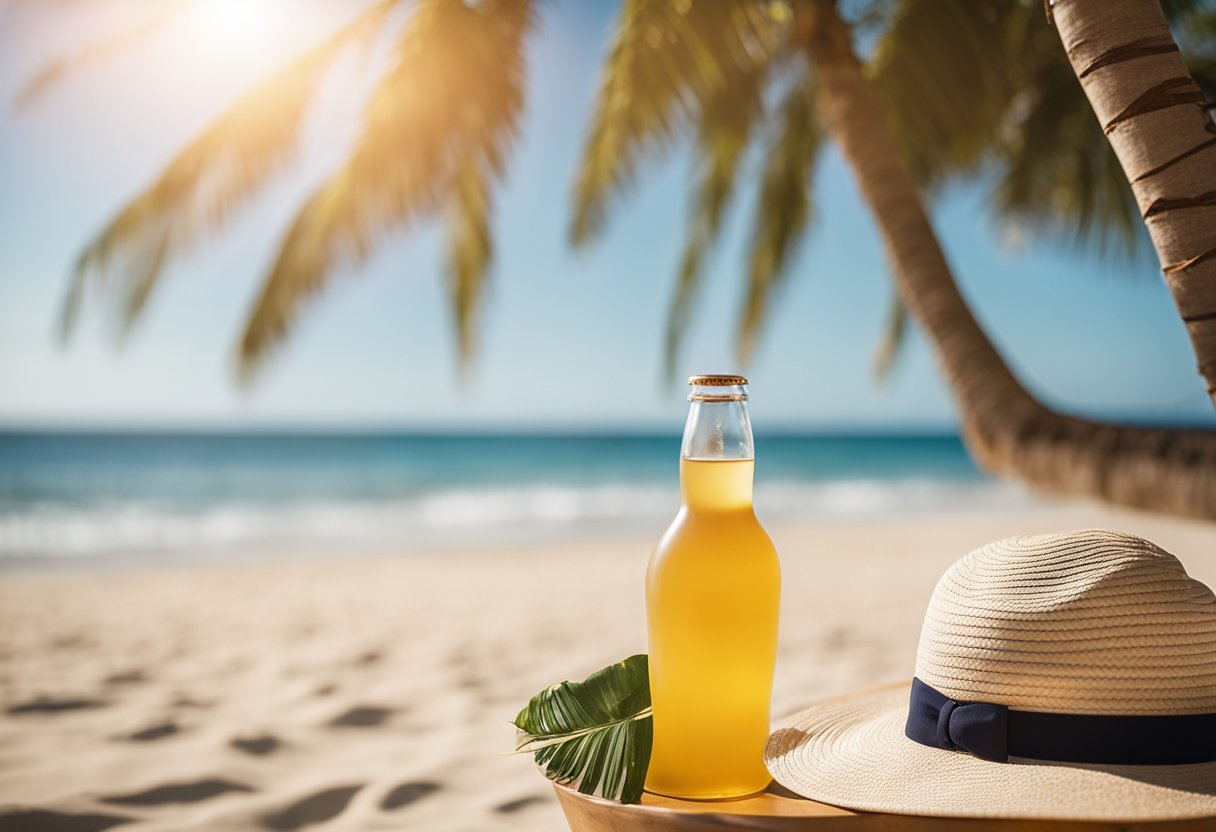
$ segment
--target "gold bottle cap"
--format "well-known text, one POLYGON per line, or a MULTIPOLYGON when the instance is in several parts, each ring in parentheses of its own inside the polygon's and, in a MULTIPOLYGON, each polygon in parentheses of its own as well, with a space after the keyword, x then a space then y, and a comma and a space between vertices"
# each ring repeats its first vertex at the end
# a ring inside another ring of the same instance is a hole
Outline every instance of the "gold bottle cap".
POLYGON ((695 375, 688 378, 688 384, 692 386, 726 387, 727 386, 740 386, 747 385, 748 381, 745 377, 738 375, 707 374, 703 375, 695 375))

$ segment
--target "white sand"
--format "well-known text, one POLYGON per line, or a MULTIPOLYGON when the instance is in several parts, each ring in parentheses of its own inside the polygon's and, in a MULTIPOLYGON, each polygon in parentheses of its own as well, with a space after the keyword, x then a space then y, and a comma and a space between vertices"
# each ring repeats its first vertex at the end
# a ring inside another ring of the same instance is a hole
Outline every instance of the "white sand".
MULTIPOLYGON (((52 815, 12 816, 17 810, 134 819, 130 830, 273 829, 560 830, 565 826, 548 784, 525 758, 499 755, 513 743, 512 719, 531 694, 553 681, 578 677, 645 648, 642 583, 651 541, 549 546, 538 550, 97 573, 10 575, 0 583, 0 829, 105 829, 103 817, 74 822, 52 815), (242 751, 232 741, 255 740, 242 751)), ((783 559, 785 583, 781 649, 774 704, 777 719, 823 696, 910 676, 924 603, 945 566, 973 547, 1003 535, 1099 525, 1140 533, 1178 554, 1194 576, 1216 586, 1216 527, 1079 505, 989 515, 771 529, 783 559)))

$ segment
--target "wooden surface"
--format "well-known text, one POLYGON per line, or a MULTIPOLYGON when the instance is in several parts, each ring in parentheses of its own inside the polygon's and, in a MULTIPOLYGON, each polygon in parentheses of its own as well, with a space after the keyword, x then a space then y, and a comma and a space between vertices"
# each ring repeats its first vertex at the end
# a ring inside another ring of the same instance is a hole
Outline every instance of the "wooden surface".
POLYGON ((627 805, 583 795, 572 789, 555 784, 555 790, 572 832, 720 832, 733 829, 781 832, 974 832, 1174 832, 1213 832, 1216 828, 1216 818, 1152 823, 1134 823, 937 818, 854 812, 801 798, 774 785, 766 792, 742 800, 697 802, 644 794, 641 805, 627 805))

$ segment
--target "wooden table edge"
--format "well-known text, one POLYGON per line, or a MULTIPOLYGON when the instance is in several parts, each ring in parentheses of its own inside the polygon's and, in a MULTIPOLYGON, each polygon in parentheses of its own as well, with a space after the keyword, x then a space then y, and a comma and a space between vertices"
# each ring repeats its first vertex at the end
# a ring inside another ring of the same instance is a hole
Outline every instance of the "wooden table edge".
MULTIPOLYGON (((756 796, 732 801, 687 801, 645 793, 642 803, 628 805, 580 793, 572 787, 554 783, 554 789, 572 832, 707 832, 725 829, 766 830, 773 832, 968 832, 1215 832, 1216 817, 1185 820, 1132 822, 917 816, 855 811, 769 790, 756 796)), ((822 700, 821 705, 888 690, 910 687, 910 678, 822 700)))
POLYGON ((679 805, 625 804, 579 793, 573 788, 554 783, 554 789, 572 832, 708 832, 733 829, 773 832, 959 832, 1213 832, 1216 828, 1216 817, 1185 820, 1136 822, 918 816, 854 811, 802 798, 791 798, 768 793, 761 795, 784 803, 785 812, 741 812, 737 810, 756 799, 704 802, 678 801, 679 805))

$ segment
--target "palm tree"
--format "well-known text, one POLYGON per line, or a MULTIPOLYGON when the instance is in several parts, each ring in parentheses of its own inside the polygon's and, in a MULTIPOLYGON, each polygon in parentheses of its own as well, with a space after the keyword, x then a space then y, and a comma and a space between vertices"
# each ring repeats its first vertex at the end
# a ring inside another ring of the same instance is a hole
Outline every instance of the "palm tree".
POLYGON ((816 69, 818 107, 827 131, 836 139, 877 222, 900 295, 931 340, 962 414, 964 435, 973 456, 988 470, 1015 477, 1051 492, 1098 495, 1115 503, 1216 518, 1216 431, 1160 429, 1104 424, 1055 412, 1033 398, 1016 379, 975 320, 959 292, 926 215, 916 182, 901 162, 899 148, 885 120, 885 114, 852 49, 850 37, 833 0, 808 0, 802 9, 801 37, 816 69))
MULTIPOLYGON (((946 5, 924 0, 904 0, 891 6, 871 66, 871 75, 912 173, 930 188, 945 176, 971 172, 982 166, 996 175, 991 202, 1002 222, 1032 233, 1072 239, 1101 253, 1136 256, 1153 250, 1141 210, 1129 181, 1150 167, 1126 175, 1109 143, 1103 122, 1095 119, 1082 86, 1074 82, 1073 50, 1064 51, 1037 3, 984 0, 946 5)), ((1197 101, 1216 99, 1216 6, 1208 0, 1163 0, 1163 9, 1186 49, 1188 68, 1200 90, 1191 85, 1190 131, 1175 137, 1187 153, 1185 166, 1170 173, 1211 185, 1216 174, 1216 149, 1210 146, 1212 126, 1197 101)), ((1137 90, 1138 58, 1163 55, 1185 74, 1180 56, 1155 0, 1139 3, 1155 13, 1157 30, 1153 44, 1135 40, 1120 88, 1129 93, 1137 90)), ((1210 388, 1214 354, 1192 321, 1185 321, 1210 388)), ((1169 161, 1170 142, 1158 132, 1151 148, 1142 144, 1137 152, 1169 161)), ((1103 3, 1100 17, 1109 22, 1134 18, 1103 3)), ((1189 317, 1184 298, 1177 296, 1184 319, 1189 317)))
MULTIPOLYGON (((995 183, 990 203, 1002 224, 1017 227, 1021 236, 1036 234, 1073 241, 1100 254, 1141 254, 1149 242, 1125 178, 1039 6, 1024 0, 972 0, 947 4, 936 0, 876 0, 863 9, 860 23, 877 42, 865 69, 884 107, 907 169, 930 192, 949 178, 983 172, 995 183)), ((643 65, 647 60, 661 68, 681 56, 688 64, 712 47, 709 42, 678 49, 706 13, 702 6, 636 2, 622 12, 619 52, 605 67, 605 86, 656 100, 618 117, 610 132, 601 128, 612 111, 603 101, 590 137, 576 202, 575 243, 592 241, 605 212, 602 202, 627 188, 644 156, 688 140, 699 159, 701 176, 692 188, 692 217, 669 320, 667 344, 670 367, 695 294, 699 266, 713 242, 742 150, 730 140, 770 140, 764 156, 770 161, 755 217, 747 303, 740 321, 740 350, 745 358, 751 353, 763 310, 763 287, 774 288, 783 278, 788 249, 800 239, 813 213, 809 200, 816 153, 823 139, 814 115, 813 75, 803 49, 789 42, 788 24, 768 35, 779 43, 758 57, 762 70, 723 61, 702 79, 697 64, 656 78, 684 94, 664 110, 643 65), (755 77, 777 78, 770 85, 792 93, 774 116, 756 110, 755 77), (625 44, 647 26, 666 31, 661 51, 625 44), (610 152, 615 145, 622 155, 615 163, 610 152)), ((1171 0, 1171 15, 1185 34, 1216 27, 1214 9, 1189 0, 1171 0)), ((1191 52, 1197 79, 1216 96, 1216 57, 1198 36, 1191 52)), ((879 369, 889 365, 903 333, 906 311, 896 295, 888 337, 879 354, 879 369)))
POLYGON ((403 26, 394 14, 402 2, 378 0, 363 8, 350 22, 247 93, 190 145, 86 247, 78 262, 64 309, 63 332, 70 333, 84 296, 92 283, 103 283, 118 298, 120 331, 132 326, 171 259, 195 245, 205 232, 218 230, 231 218, 234 208, 264 185, 291 155, 316 84, 344 49, 364 47, 385 34, 397 38, 392 61, 370 97, 360 138, 344 164, 302 206, 292 222, 246 324, 238 352, 238 371, 248 379, 287 333, 303 303, 340 271, 358 266, 385 233, 423 217, 439 217, 446 227, 449 251, 448 288, 462 360, 472 355, 475 314, 492 254, 491 207, 516 135, 523 104, 525 43, 536 22, 532 0, 483 0, 475 5, 452 0, 417 0, 403 26))
MULTIPOLYGON (((992 76, 1031 87, 1028 112, 1090 113, 1078 94, 1070 104, 1033 85, 1041 77, 1007 70, 1017 57, 975 48, 983 40, 949 37, 942 55, 907 51, 934 12, 944 22, 975 22, 965 9, 986 8, 982 21, 997 34, 1026 25, 1024 4, 1011 0, 944 5, 933 0, 874 2, 863 19, 884 33, 869 73, 858 59, 834 0, 792 0, 786 3, 625 0, 575 191, 574 242, 590 242, 643 157, 690 134, 700 159, 694 213, 668 330, 668 355, 673 356, 695 295, 702 258, 714 242, 743 152, 758 135, 769 144, 753 233, 739 351, 749 357, 774 290, 814 211, 809 193, 818 151, 827 136, 837 141, 877 219, 901 301, 892 317, 892 333, 901 332, 905 305, 929 335, 958 403, 968 446, 982 466, 1055 492, 1097 495, 1118 503, 1216 518, 1216 432, 1110 426, 1054 412, 1032 397, 1004 363, 960 296, 925 213, 920 188, 993 157, 1006 158, 1009 211, 1044 200, 1082 230, 1137 227, 1103 201, 1088 198, 1095 182, 1109 183, 1112 167, 1099 161, 1086 167, 1092 182, 1059 201, 1060 170, 1052 167, 1052 149, 1032 144, 1034 120, 1024 121, 1021 144, 1009 138, 1007 88, 987 86, 992 76), (973 74, 971 128, 938 141, 943 113, 900 109, 900 86, 918 81, 922 88, 939 73, 973 74), (769 90, 782 97, 769 126, 765 104, 769 90), (970 72, 1000 57, 1003 74, 970 72)), ((399 31, 396 58, 372 97, 363 134, 350 159, 297 214, 245 329, 239 359, 246 378, 284 336, 302 302, 342 268, 362 261, 380 233, 424 215, 445 217, 451 242, 448 278, 462 357, 470 355, 473 316, 491 254, 489 207, 522 107, 523 44, 534 23, 529 0, 421 0, 399 31)), ((125 325, 134 320, 169 258, 224 221, 233 205, 254 191, 288 154, 313 84, 339 51, 391 29, 395 2, 381 0, 279 74, 251 91, 190 147, 84 251, 66 310, 69 328, 83 292, 99 278, 115 277, 125 325)), ((1071 137, 1073 149, 1095 159, 1093 136, 1083 132, 1071 137)))
MULTIPOLYGON (((968 68, 962 58, 984 63, 983 37, 940 31, 942 22, 970 26, 987 24, 994 37, 1018 22, 969 5, 954 16, 942 13, 942 3, 897 3, 889 37, 878 46, 877 83, 869 82, 834 0, 805 0, 791 5, 792 17, 777 48, 769 48, 771 31, 737 9, 706 15, 663 2, 627 2, 604 77, 578 184, 572 239, 586 243, 601 225, 607 202, 629 184, 641 153, 689 132, 701 162, 690 245, 701 249, 722 208, 702 195, 727 192, 740 154, 706 127, 720 108, 736 112, 735 131, 749 129, 754 108, 720 103, 737 96, 743 81, 781 65, 792 76, 780 111, 757 210, 745 309, 740 324, 740 350, 746 357, 767 298, 781 278, 783 259, 808 216, 807 175, 791 176, 792 171, 812 171, 821 128, 807 124, 808 113, 840 147, 878 224, 899 294, 930 338, 960 409, 965 437, 972 454, 985 468, 1055 492, 1094 495, 1123 504, 1216 518, 1216 431, 1168 430, 1103 424, 1055 412, 1034 398, 1016 378, 973 317, 958 290, 926 214, 913 168, 924 182, 977 163, 991 150, 1006 102, 981 71, 954 84, 973 90, 952 103, 960 109, 997 99, 984 111, 963 113, 975 126, 956 135, 934 135, 935 119, 921 110, 895 109, 892 120, 905 142, 896 141, 878 90, 897 100, 909 85, 930 86, 938 72, 960 75, 968 68), (949 41, 944 51, 898 55, 908 33, 949 41), (617 116, 614 103, 645 95, 649 107, 617 116), (706 53, 730 56, 716 62, 716 74, 698 69, 697 60, 706 53), (713 38, 726 39, 714 26, 725 27, 737 40, 713 45, 713 38), (938 31, 929 31, 929 6, 933 5, 938 31), (926 53, 928 67, 914 65, 926 53)), ((1011 210, 1034 201, 1035 190, 1013 187, 1042 175, 1006 140, 1002 149, 1010 158, 1003 181, 1011 210)), ((668 331, 679 334, 696 282, 695 257, 685 256, 668 331)), ((1071 215, 1082 232, 1117 215, 1111 207, 1086 204, 1084 195, 1056 211, 1071 215)), ((1079 134, 1073 149, 1093 155, 1092 135, 1079 134)), ((924 95, 907 99, 913 108, 926 104, 924 95)))
MULTIPOLYGON (((1055 23, 1072 66, 1130 182, 1138 210, 1148 228, 1170 291, 1189 332, 1210 397, 1216 405, 1216 125, 1211 112, 1216 96, 1200 87, 1189 72, 1158 3, 1151 0, 1066 0, 1055 13, 1055 23)), ((1216 40, 1216 17, 1206 18, 1210 47, 1216 40)))

